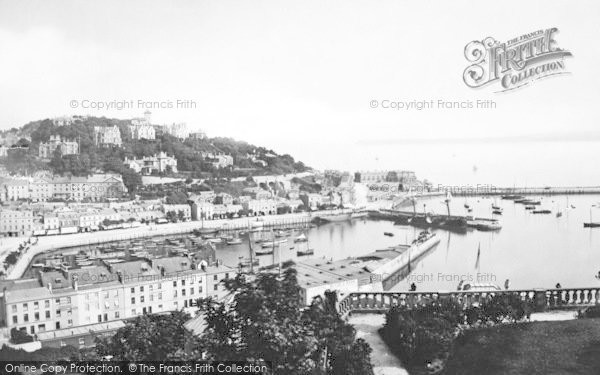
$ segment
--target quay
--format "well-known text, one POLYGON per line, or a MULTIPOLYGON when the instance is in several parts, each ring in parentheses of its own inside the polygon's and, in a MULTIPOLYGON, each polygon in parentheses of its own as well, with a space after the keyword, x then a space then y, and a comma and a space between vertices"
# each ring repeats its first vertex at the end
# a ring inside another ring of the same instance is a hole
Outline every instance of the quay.
POLYGON ((405 211, 394 209, 368 210, 369 219, 390 220, 403 225, 409 225, 421 228, 434 228, 445 229, 451 231, 466 232, 468 228, 474 228, 478 230, 498 230, 502 227, 496 219, 467 216, 428 213, 427 214, 410 211, 405 211))
POLYGON ((512 195, 572 195, 595 194, 600 194, 600 186, 593 186, 583 187, 579 186, 571 187, 514 187, 510 188, 506 187, 482 186, 477 187, 461 188, 445 187, 454 196, 489 196, 512 195))

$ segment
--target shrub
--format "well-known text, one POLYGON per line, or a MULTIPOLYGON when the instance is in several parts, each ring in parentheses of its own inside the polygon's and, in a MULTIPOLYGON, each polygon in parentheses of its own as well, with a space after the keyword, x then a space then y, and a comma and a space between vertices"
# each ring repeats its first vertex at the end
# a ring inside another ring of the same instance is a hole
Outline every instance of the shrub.
POLYGON ((464 318, 458 304, 451 302, 436 302, 410 310, 403 307, 394 307, 386 314, 386 322, 381 332, 383 338, 393 351, 407 364, 413 366, 420 366, 432 361, 437 358, 444 357, 449 350, 453 340, 456 326, 464 318))
POLYGON ((496 324, 506 321, 514 323, 521 320, 525 317, 529 317, 533 309, 530 303, 526 301, 523 301, 519 295, 511 294, 494 295, 490 300, 486 301, 481 307, 480 314, 480 319, 484 322, 490 322, 496 324))
POLYGON ((406 364, 411 367, 422 367, 437 360, 444 361, 450 351, 455 338, 460 335, 464 329, 481 324, 494 324, 520 321, 531 313, 532 307, 530 303, 522 300, 519 295, 502 294, 494 296, 479 306, 470 306, 465 308, 454 300, 450 299, 439 300, 409 309, 401 306, 392 307, 387 313, 385 325, 380 331, 382 337, 392 351, 406 364))
POLYGON ((33 337, 28 334, 24 331, 16 329, 17 328, 12 328, 10 332, 11 334, 11 342, 15 344, 19 344, 31 342, 33 341, 33 337))
POLYGON ((600 317, 600 306, 592 306, 578 312, 578 318, 596 318, 600 317))

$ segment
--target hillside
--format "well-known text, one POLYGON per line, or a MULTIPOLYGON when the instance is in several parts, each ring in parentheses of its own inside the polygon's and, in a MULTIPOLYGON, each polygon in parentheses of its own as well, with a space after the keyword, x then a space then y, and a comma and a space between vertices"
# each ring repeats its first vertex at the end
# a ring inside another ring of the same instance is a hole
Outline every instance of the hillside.
POLYGON ((0 143, 10 146, 17 144, 29 147, 11 148, 6 158, 0 158, 0 162, 10 174, 30 175, 43 169, 58 174, 86 175, 95 171, 102 172, 115 172, 123 174, 127 187, 134 187, 142 181, 136 173, 123 165, 125 158, 139 158, 164 152, 176 158, 178 172, 174 176, 196 178, 229 178, 253 175, 282 174, 307 171, 308 167, 287 154, 279 155, 272 150, 229 138, 216 137, 199 139, 189 138, 183 140, 158 130, 155 140, 132 140, 129 130, 130 120, 110 119, 103 117, 73 117, 73 122, 68 125, 57 125, 49 119, 30 122, 22 127, 0 132, 0 143), (47 142, 53 135, 60 135, 63 139, 76 140, 79 144, 79 155, 63 155, 57 150, 49 161, 38 158, 39 143, 47 142), (121 132, 122 146, 99 147, 94 142, 94 126, 114 126, 118 126, 121 132), (233 160, 233 165, 218 169, 203 153, 216 153, 230 155, 233 160))

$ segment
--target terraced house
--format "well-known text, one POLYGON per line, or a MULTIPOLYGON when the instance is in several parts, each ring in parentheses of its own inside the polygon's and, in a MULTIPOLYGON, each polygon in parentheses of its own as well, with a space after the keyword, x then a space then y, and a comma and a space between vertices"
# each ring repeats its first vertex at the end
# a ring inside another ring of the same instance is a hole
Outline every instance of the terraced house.
POLYGON ((61 342, 73 335, 96 330, 98 324, 113 323, 141 315, 193 308, 198 298, 206 298, 210 296, 220 300, 228 294, 221 281, 235 276, 235 270, 221 264, 207 265, 205 261, 197 264, 186 256, 152 259, 143 259, 115 264, 102 261, 97 265, 71 269, 64 267, 62 269, 48 272, 40 271, 37 278, 6 281, 0 281, 0 320, 3 326, 9 329, 16 328, 37 336, 41 342, 48 341, 50 346, 62 346, 61 342))

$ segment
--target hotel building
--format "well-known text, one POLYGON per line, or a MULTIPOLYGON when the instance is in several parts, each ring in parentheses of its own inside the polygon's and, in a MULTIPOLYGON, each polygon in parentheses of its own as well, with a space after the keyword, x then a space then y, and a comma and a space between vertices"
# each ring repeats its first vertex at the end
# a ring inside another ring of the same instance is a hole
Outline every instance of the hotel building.
POLYGON ((228 293, 221 281, 235 277, 235 270, 220 264, 208 265, 203 261, 199 265, 187 257, 179 256, 170 258, 146 259, 117 263, 102 262, 98 265, 72 269, 65 267, 59 271, 39 272, 38 277, 34 279, 27 279, 0 281, 0 322, 9 330, 15 328, 37 336, 41 340, 50 340, 55 337, 65 338, 77 329, 138 317, 140 315, 195 308, 197 298, 224 298, 228 293))

